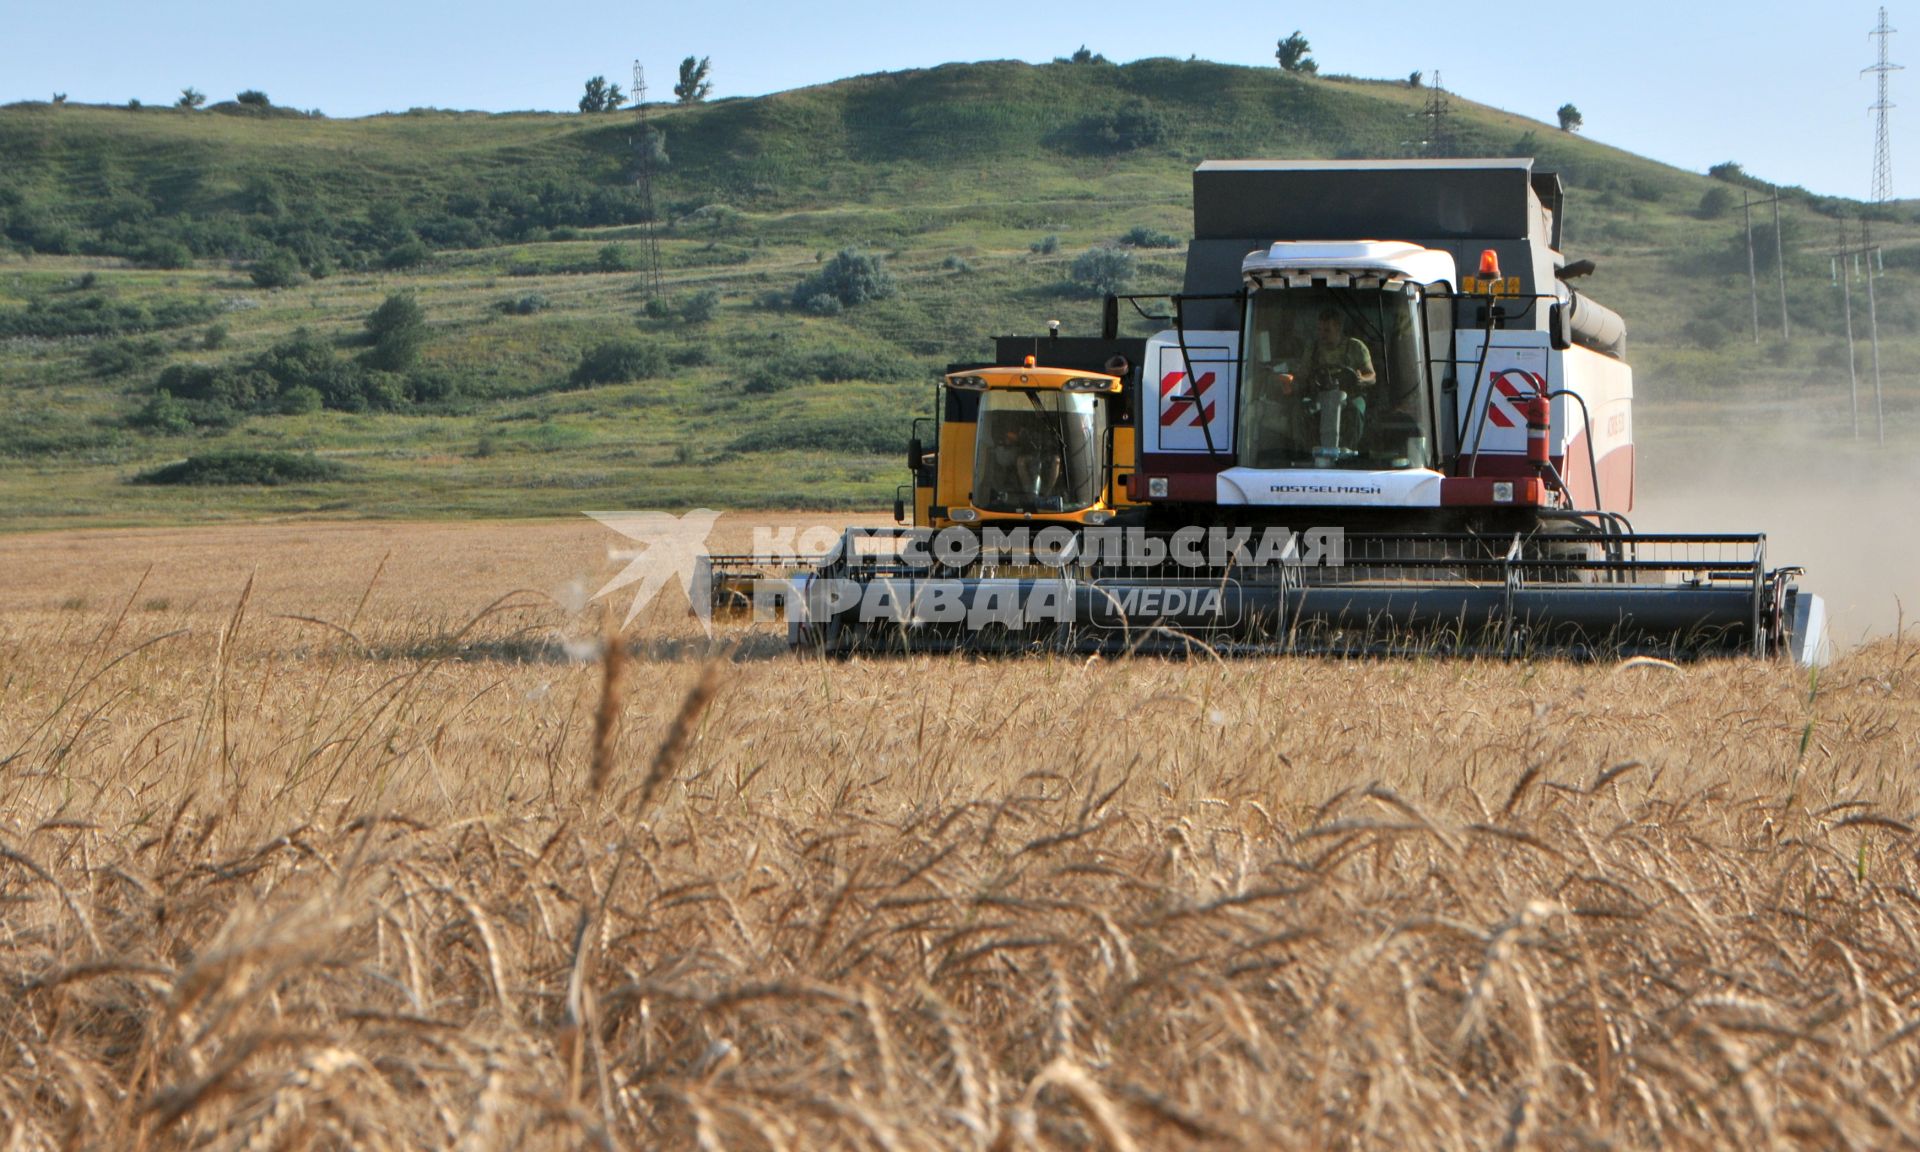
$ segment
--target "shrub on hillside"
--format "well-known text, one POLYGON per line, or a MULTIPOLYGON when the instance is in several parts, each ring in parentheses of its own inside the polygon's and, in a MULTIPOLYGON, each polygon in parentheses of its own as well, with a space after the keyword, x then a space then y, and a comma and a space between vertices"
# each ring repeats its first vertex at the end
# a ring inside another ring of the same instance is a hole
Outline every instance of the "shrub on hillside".
MULTIPOLYGON (((330 342, 302 328, 249 361, 220 364, 178 364, 167 367, 154 382, 154 395, 128 423, 151 430, 178 430, 182 420, 196 427, 226 427, 250 415, 304 413, 319 407, 354 412, 403 408, 409 403, 452 398, 458 391, 457 380, 416 368, 402 374, 342 358, 330 342)), ((403 334, 411 329, 404 316, 391 331, 403 334)), ((377 342, 369 355, 383 347, 377 342)))
POLYGON ((132 426, 143 430, 165 435, 182 434, 193 430, 196 426, 192 412, 187 403, 162 390, 151 397, 129 421, 132 426))
POLYGON ((549 299, 542 294, 530 293, 517 298, 512 298, 498 302, 497 308, 505 314, 522 316, 535 314, 548 310, 551 306, 549 299))
POLYGON ((1689 344, 1708 351, 1716 351, 1726 346, 1732 336, 1725 325, 1713 318, 1696 317, 1685 322, 1681 329, 1681 336, 1689 344))
POLYGON ((370 346, 360 359, 367 367, 386 372, 405 372, 415 367, 428 333, 425 310, 411 293, 393 293, 365 320, 364 325, 370 346))
POLYGON ((143 339, 118 338, 98 343, 89 348, 85 359, 88 370, 99 378, 122 375, 143 367, 166 355, 166 347, 157 339, 150 337, 143 339))
POLYGON ((296 483, 310 483, 338 479, 347 471, 338 462, 293 453, 232 450, 193 456, 183 461, 142 472, 134 477, 134 483, 153 485, 184 485, 201 486, 224 485, 273 486, 296 483))
POLYGON ((182 401, 199 402, 229 412, 250 412, 263 398, 276 392, 273 381, 254 371, 237 370, 229 365, 175 364, 162 371, 155 383, 156 392, 182 401))
POLYGON ((1085 139, 1092 150, 1114 153, 1131 151, 1163 143, 1170 136, 1170 126, 1164 114, 1150 104, 1136 100, 1092 118, 1084 124, 1085 139))
POLYGON ((324 399, 317 389, 304 385, 296 385, 283 391, 276 400, 276 411, 283 415, 300 415, 320 411, 324 406, 324 399))
POLYGON ((1694 213, 1700 218, 1706 220, 1718 219, 1726 215, 1734 204, 1734 199, 1729 189, 1721 185, 1711 186, 1702 196, 1694 213))
POLYGON ((600 384, 623 383, 654 377, 666 369, 666 357, 660 347, 651 343, 630 339, 615 339, 598 344, 584 353, 569 379, 574 386, 588 387, 600 384))
POLYGON ((309 330, 303 328, 295 331, 290 337, 271 346, 254 360, 254 366, 268 377, 281 389, 302 385, 317 387, 324 395, 327 390, 319 383, 335 372, 339 364, 331 343, 309 330))
POLYGON ((367 410, 392 411, 405 407, 410 397, 406 377, 399 374, 381 371, 369 371, 362 374, 358 381, 358 398, 367 410))
POLYGON ((431 256, 431 251, 427 244, 416 236, 410 236, 397 243, 387 250, 382 258, 382 263, 387 269, 398 270, 416 267, 426 262, 431 256))
POLYGON ((193 252, 187 244, 177 239, 166 237, 156 237, 146 241, 132 254, 131 259, 136 266, 153 269, 180 269, 189 267, 193 259, 193 252))
POLYGON ((0 309, 0 337, 33 337, 52 338, 123 335, 205 322, 216 313, 216 306, 208 300, 170 300, 152 308, 119 299, 105 292, 81 292, 31 298, 24 309, 0 309))
POLYGON ((272 253, 254 263, 250 269, 250 277, 256 286, 266 289, 274 289, 288 287, 298 284, 304 278, 301 265, 293 253, 284 248, 276 248, 272 253))
POLYGON ((720 297, 718 292, 713 290, 704 290, 682 300, 679 305, 680 316, 683 321, 690 324, 703 324, 712 320, 716 314, 720 297))
POLYGON ((1135 258, 1132 252, 1124 249, 1103 246, 1090 249, 1075 259, 1070 269, 1070 280, 1091 295, 1100 296, 1125 293, 1137 271, 1135 258))
POLYGON ((452 400, 460 396, 464 390, 460 377, 447 370, 422 367, 409 371, 404 377, 404 386, 407 399, 414 404, 429 404, 452 400))
POLYGON ((1121 238, 1121 243, 1137 248, 1167 249, 1180 247, 1183 242, 1178 236, 1144 226, 1136 226, 1121 238))
POLYGON ((892 296, 898 290, 894 278, 886 271, 880 256, 844 249, 812 275, 803 279, 795 287, 792 298, 795 308, 826 314, 892 296))

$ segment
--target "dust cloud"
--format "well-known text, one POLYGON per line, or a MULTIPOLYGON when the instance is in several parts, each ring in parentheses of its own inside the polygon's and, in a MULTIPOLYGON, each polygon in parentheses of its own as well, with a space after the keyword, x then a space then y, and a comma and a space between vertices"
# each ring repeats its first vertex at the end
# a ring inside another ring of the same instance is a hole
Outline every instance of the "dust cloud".
POLYGON ((1826 599, 1836 652, 1895 631, 1920 619, 1920 520, 1914 505, 1920 494, 1920 459, 1911 445, 1859 446, 1848 440, 1795 436, 1771 430, 1740 435, 1716 445, 1690 437, 1680 440, 1643 439, 1639 445, 1634 527, 1645 532, 1765 532, 1769 567, 1800 565, 1808 570, 1799 583, 1826 599))

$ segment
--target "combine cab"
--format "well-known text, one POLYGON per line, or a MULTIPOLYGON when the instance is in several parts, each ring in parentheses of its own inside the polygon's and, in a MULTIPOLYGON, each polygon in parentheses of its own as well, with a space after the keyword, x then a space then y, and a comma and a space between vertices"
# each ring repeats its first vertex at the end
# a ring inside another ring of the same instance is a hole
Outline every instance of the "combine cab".
MULTIPOLYGON (((1044 366, 1037 351, 1019 357, 1015 366, 964 366, 946 373, 943 384, 944 417, 936 450, 929 452, 917 439, 909 445, 910 466, 916 474, 915 521, 937 529, 953 525, 1048 524, 1080 526, 1108 524, 1138 504, 1130 496, 1131 473, 1120 465, 1134 456, 1131 414, 1124 392, 1125 357, 1109 358, 1097 371, 1062 364, 1061 341, 1052 338, 1044 366)), ((1069 349, 1080 350, 1084 342, 1067 341, 1069 349)), ((896 508, 896 519, 904 519, 904 508, 896 508)))
POLYGON ((912 526, 855 532, 795 583, 787 612, 795 644, 828 651, 1041 648, 1081 651, 1467 652, 1690 656, 1739 653, 1825 659, 1823 605, 1768 562, 1762 536, 1647 536, 1633 532, 1633 395, 1622 320, 1570 285, 1593 268, 1560 255, 1561 184, 1524 160, 1203 164, 1195 173, 1195 232, 1183 292, 1151 306, 1141 298, 1109 301, 1101 339, 1000 340, 994 365, 956 366, 942 381, 936 440, 910 446, 912 526), (1170 325, 1145 340, 1118 336, 1123 303, 1170 325))

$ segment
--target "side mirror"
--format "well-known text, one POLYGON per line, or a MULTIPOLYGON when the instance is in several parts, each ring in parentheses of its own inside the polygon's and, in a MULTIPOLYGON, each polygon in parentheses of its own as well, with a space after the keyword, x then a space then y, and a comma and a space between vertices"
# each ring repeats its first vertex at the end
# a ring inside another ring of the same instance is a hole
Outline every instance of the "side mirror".
POLYGON ((893 511, 894 519, 896 523, 904 523, 906 519, 906 511, 904 499, 896 497, 894 502, 893 511))
POLYGON ((924 466, 925 449, 919 437, 910 438, 907 450, 909 470, 917 475, 924 466))
POLYGON ((1550 343, 1555 350, 1566 351, 1574 344, 1570 310, 1564 303, 1554 303, 1549 308, 1548 312, 1550 343))

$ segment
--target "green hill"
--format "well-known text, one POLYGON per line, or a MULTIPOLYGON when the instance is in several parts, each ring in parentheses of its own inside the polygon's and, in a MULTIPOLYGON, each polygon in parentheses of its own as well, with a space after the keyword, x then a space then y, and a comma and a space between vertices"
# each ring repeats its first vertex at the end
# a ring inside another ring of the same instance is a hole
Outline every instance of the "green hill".
MULTIPOLYGON (((1187 233, 1189 169, 1202 158, 1409 156, 1428 149, 1427 93, 1401 83, 1292 76, 1273 70, 1154 59, 1126 66, 992 62, 870 76, 754 99, 647 109, 665 149, 654 180, 662 290, 646 277, 647 210, 634 181, 637 116, 415 112, 344 121, 227 106, 199 112, 21 104, 0 110, 0 388, 0 488, 9 525, 293 511, 385 515, 551 513, 596 506, 879 504, 891 494, 907 423, 930 405, 932 373, 949 360, 982 355, 991 335, 1061 318, 1071 331, 1095 325, 1098 302, 1068 283, 1071 260, 1093 245, 1187 233), (317 453, 342 466, 314 483, 186 489, 127 482, 172 460, 239 451, 317 453), (896 292, 842 309, 793 288, 846 249, 878 257, 896 292), (398 335, 370 333, 367 318, 393 293, 410 293, 421 309, 398 335)), ((1763 344, 1752 344, 1739 204, 1743 173, 1718 180, 1673 169, 1533 121, 1451 98, 1443 145, 1454 155, 1533 155, 1568 182, 1567 251, 1600 261, 1592 293, 1629 317, 1648 436, 1686 437, 1740 412, 1829 431, 1844 419, 1845 345, 1826 252, 1857 205, 1783 191, 1793 342, 1779 344, 1775 298, 1762 295, 1763 344)), ((1889 275, 1875 285, 1891 408, 1904 426, 1915 405, 1913 265, 1920 264, 1920 232, 1905 205, 1877 209, 1889 275)), ((1179 247, 1139 247, 1134 291, 1177 287, 1179 247)), ((1772 271, 1771 215, 1757 229, 1763 273, 1772 271)))

